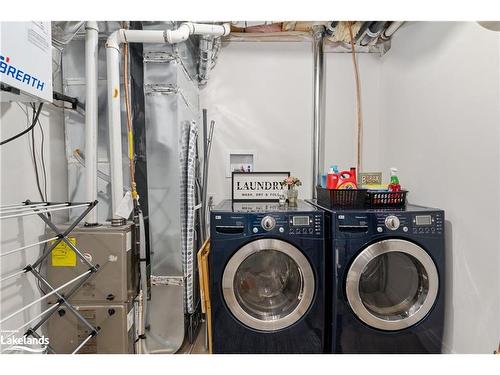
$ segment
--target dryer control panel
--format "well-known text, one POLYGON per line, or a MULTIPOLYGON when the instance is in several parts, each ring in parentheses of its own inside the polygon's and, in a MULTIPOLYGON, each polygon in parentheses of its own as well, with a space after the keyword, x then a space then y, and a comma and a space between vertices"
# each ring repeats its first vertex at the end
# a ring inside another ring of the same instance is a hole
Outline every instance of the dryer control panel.
POLYGON ((433 212, 410 213, 406 212, 402 213, 397 212, 391 213, 377 213, 376 216, 377 224, 377 232, 382 233, 398 233, 425 234, 442 234, 444 229, 444 220, 442 212, 438 211, 433 212))
POLYGON ((438 210, 426 212, 407 212, 393 211, 365 212, 351 213, 353 212, 339 213, 336 214, 338 230, 341 232, 354 233, 368 233, 395 234, 442 235, 444 230, 444 216, 443 212, 438 210))

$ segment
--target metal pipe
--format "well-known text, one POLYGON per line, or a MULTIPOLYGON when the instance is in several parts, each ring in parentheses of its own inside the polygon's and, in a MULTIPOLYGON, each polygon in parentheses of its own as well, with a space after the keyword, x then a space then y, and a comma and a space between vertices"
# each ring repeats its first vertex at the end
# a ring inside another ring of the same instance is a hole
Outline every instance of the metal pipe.
POLYGON ((35 214, 46 213, 72 208, 88 207, 89 206, 88 202, 87 204, 71 205, 67 205, 64 207, 60 207, 52 209, 49 208, 45 209, 36 209, 36 211, 24 213, 5 216, 0 216, 0 220, 10 218, 18 217, 27 216, 35 214))
POLYGON ((140 279, 142 299, 141 319, 139 321, 140 344, 141 352, 148 353, 148 350, 146 346, 145 339, 146 328, 149 323, 149 298, 148 287, 149 281, 147 269, 147 257, 145 240, 146 239, 143 214, 140 211, 139 216, 139 241, 140 239, 139 247, 140 269, 140 279))
MULTIPOLYGON (((85 27, 86 32, 85 41, 85 65, 86 87, 85 118, 85 146, 86 164, 85 171, 86 197, 88 201, 95 201, 97 198, 97 151, 98 119, 98 35, 99 29, 96 21, 88 21, 85 27)), ((97 225, 97 208, 90 212, 86 219, 86 225, 97 225)))
POLYGON ((324 160, 324 134, 323 123, 324 101, 324 78, 323 39, 325 27, 321 25, 315 25, 313 28, 313 67, 314 71, 313 80, 313 144, 312 151, 313 155, 312 188, 312 197, 316 199, 316 186, 320 185, 321 181, 321 172, 324 160))
POLYGON ((206 107, 202 110, 203 130, 203 167, 202 186, 202 190, 201 205, 202 203, 201 212, 201 231, 202 241, 204 242, 206 238, 207 234, 206 221, 206 212, 207 204, 206 200, 207 196, 208 166, 208 136, 209 138, 208 129, 208 116, 206 107))
POLYGON ((199 57, 198 78, 200 86, 204 86, 207 82, 209 73, 213 66, 213 56, 215 40, 213 37, 201 37, 199 45, 199 57))
POLYGON ((213 142, 213 137, 215 122, 213 119, 210 124, 210 129, 208 134, 207 147, 208 149, 206 155, 206 160, 204 165, 203 186, 203 207, 202 212, 203 210, 204 236, 203 241, 205 241, 209 236, 207 223, 207 219, 208 203, 207 201, 208 185, 209 167, 211 150, 213 142))
POLYGON ((0 324, 2 324, 13 317, 29 308, 37 303, 42 301, 54 294, 63 289, 74 282, 80 279, 93 271, 89 270, 84 273, 78 276, 57 288, 38 299, 32 302, 20 309, 16 311, 0 321, 0 324))
POLYGON ((0 256, 1 257, 14 253, 21 251, 28 248, 33 247, 58 239, 58 237, 55 237, 45 240, 32 244, 21 247, 4 253, 1 253, 0 256))
POLYGON ((139 354, 143 354, 143 347, 142 342, 144 338, 145 331, 143 321, 144 323, 143 316, 144 306, 143 293, 142 288, 139 292, 137 299, 138 303, 137 310, 137 320, 139 323, 137 330, 138 335, 137 333, 138 338, 136 340, 136 353, 139 354))
POLYGON ((230 31, 230 24, 218 25, 207 25, 184 22, 177 30, 131 30, 121 29, 113 32, 106 41, 107 73, 108 123, 109 128, 111 185, 112 199, 112 222, 116 225, 124 224, 124 218, 117 214, 117 210, 123 197, 123 176, 122 153, 121 130, 121 108, 119 67, 120 59, 120 44, 125 43, 176 43, 184 41, 191 35, 200 35, 223 36, 228 35, 230 31))
POLYGON ((215 66, 217 62, 220 51, 222 47, 222 39, 220 36, 219 38, 215 38, 213 46, 212 60, 212 64, 209 69, 213 69, 215 66))

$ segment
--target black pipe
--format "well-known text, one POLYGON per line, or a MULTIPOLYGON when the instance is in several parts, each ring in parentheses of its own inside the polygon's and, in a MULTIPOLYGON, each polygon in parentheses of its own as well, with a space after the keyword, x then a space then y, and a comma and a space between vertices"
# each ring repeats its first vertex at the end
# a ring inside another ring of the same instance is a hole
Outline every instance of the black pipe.
MULTIPOLYGON (((144 84, 143 43, 129 43, 130 59, 130 77, 131 93, 132 125, 134 134, 135 174, 136 186, 140 201, 140 209, 142 213, 144 221, 145 239, 147 279, 149 280, 150 276, 151 258, 149 219, 149 200, 147 176, 147 156, 145 111, 144 84)), ((143 29, 142 22, 136 21, 130 22, 130 29, 139 30, 143 29)), ((138 233, 136 233, 137 239, 139 238, 138 233)), ((149 299, 149 295, 144 297, 149 299)))

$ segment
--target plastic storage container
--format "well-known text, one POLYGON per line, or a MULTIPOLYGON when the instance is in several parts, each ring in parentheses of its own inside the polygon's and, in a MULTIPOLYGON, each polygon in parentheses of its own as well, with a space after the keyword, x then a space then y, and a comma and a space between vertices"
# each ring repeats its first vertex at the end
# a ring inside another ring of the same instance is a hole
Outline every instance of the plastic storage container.
POLYGON ((395 192, 387 191, 382 191, 362 189, 327 189, 317 186, 317 203, 328 208, 342 208, 347 209, 351 208, 355 209, 372 208, 404 208, 406 205, 406 196, 409 191, 403 190, 395 192))
POLYGON ((364 208, 366 199, 367 189, 327 189, 317 186, 317 200, 318 204, 328 208, 364 208))
POLYGON ((404 208, 406 205, 406 196, 408 191, 404 190, 396 191, 382 191, 368 190, 366 194, 366 208, 382 208, 386 207, 397 208, 404 208))

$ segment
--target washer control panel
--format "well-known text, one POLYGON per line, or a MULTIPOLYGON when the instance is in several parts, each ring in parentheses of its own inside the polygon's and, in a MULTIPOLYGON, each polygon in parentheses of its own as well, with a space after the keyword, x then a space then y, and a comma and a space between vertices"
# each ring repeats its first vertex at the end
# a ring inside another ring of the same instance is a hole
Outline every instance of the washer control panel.
POLYGON ((444 229, 443 220, 444 222, 443 214, 440 210, 435 212, 409 213, 376 213, 376 224, 378 233, 397 233, 420 234, 442 234, 444 229))
POLYGON ((314 237, 321 237, 323 233, 323 217, 322 213, 299 213, 293 214, 271 213, 261 215, 259 214, 254 216, 249 220, 250 224, 250 234, 273 234, 299 236, 314 237))
POLYGON ((323 239, 325 228, 325 212, 300 200, 296 206, 280 205, 276 202, 255 202, 245 203, 228 201, 221 202, 210 214, 210 234, 216 238, 227 238, 227 239, 262 236, 289 239, 293 238, 298 240, 305 239, 323 239))
POLYGON ((322 231, 322 219, 321 215, 309 214, 311 215, 289 215, 289 229, 288 233, 291 235, 321 235, 322 231))
POLYGON ((444 229, 444 219, 442 213, 439 212, 434 214, 423 214, 413 215, 412 220, 412 234, 442 234, 444 229))

